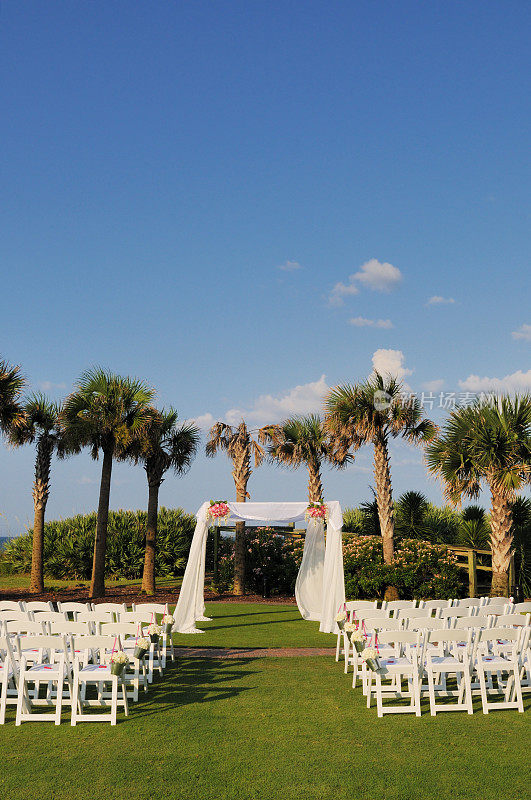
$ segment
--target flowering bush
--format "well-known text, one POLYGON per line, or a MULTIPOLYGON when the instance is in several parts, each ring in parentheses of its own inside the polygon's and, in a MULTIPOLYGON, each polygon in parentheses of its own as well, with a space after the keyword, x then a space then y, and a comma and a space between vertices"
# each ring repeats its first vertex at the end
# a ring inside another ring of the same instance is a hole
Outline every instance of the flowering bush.
POLYGON ((396 544, 394 564, 388 565, 383 564, 383 550, 381 537, 353 536, 345 539, 343 546, 346 595, 352 598, 367 598, 382 597, 387 586, 395 586, 402 599, 421 598, 445 599, 457 596, 459 588, 459 570, 457 566, 457 557, 443 546, 416 539, 403 539, 396 544))
MULTIPOLYGON (((271 593, 293 595, 297 574, 301 562, 304 543, 287 538, 268 527, 246 528, 246 590, 260 594, 264 587, 264 577, 271 593)), ((223 552, 218 561, 218 590, 227 591, 232 587, 234 571, 234 541, 225 538, 223 552)))

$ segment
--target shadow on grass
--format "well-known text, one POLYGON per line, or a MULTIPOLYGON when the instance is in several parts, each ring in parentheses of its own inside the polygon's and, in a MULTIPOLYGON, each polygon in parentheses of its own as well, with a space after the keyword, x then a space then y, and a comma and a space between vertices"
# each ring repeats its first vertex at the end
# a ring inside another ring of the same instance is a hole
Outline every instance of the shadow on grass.
POLYGON ((190 659, 179 657, 177 662, 167 662, 166 673, 163 679, 155 677, 153 682, 149 687, 148 694, 139 697, 139 703, 134 706, 136 718, 158 715, 167 711, 175 711, 176 708, 199 703, 222 701, 238 696, 245 692, 252 690, 256 687, 235 687, 234 683, 250 675, 259 673, 257 669, 242 669, 243 666, 248 667, 255 659, 250 658, 225 660, 204 658, 190 659))

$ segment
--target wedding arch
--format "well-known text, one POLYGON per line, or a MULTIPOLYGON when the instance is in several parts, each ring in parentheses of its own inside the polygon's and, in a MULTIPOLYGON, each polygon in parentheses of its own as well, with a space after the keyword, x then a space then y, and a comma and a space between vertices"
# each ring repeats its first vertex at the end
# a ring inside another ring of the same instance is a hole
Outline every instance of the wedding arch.
MULTIPOLYGON (((335 619, 338 609, 345 600, 342 542, 342 511, 338 501, 327 501, 327 528, 325 545, 324 520, 311 518, 308 523, 302 560, 297 578, 295 591, 298 608, 303 618, 320 622, 320 631, 329 633, 337 630, 335 619)), ((182 634, 203 633, 196 626, 195 622, 209 620, 205 615, 204 590, 206 548, 208 529, 212 523, 209 513, 210 504, 207 500, 200 507, 196 516, 197 520, 178 602, 174 613, 176 629, 182 634)), ((308 502, 226 502, 230 512, 230 521, 269 522, 294 522, 304 520, 308 502)))

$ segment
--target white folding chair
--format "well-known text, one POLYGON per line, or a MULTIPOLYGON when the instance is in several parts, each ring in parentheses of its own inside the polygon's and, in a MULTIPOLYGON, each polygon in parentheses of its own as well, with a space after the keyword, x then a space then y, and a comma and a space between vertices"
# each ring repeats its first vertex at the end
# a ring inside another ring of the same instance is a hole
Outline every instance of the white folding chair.
POLYGON ((91 631, 92 635, 98 635, 101 623, 113 622, 114 620, 112 612, 98 611, 84 611, 78 613, 76 621, 79 622, 88 622, 91 627, 91 631))
MULTIPOLYGON (((134 611, 130 612, 122 612, 119 617, 119 622, 128 622, 136 625, 140 624, 142 630, 156 621, 154 613, 149 611, 134 611)), ((148 661, 148 681, 152 684, 154 670, 158 669, 160 675, 164 674, 163 673, 162 656, 160 640, 157 642, 151 642, 148 661)))
POLYGON ((426 609, 430 611, 431 613, 435 612, 433 616, 438 617, 441 609, 451 607, 453 602, 453 599, 445 600, 441 599, 437 600, 419 601, 419 608, 426 609))
POLYGON ((23 605, 20 601, 0 601, 0 612, 7 611, 24 611, 23 605))
POLYGON ((464 630, 471 629, 490 628, 492 625, 492 617, 486 616, 474 616, 472 617, 460 617, 455 620, 453 626, 453 630, 464 630))
POLYGON ((452 606, 455 608, 468 608, 472 607, 475 608, 479 608, 482 604, 481 598, 473 598, 469 597, 467 598, 457 598, 453 600, 452 606))
MULTIPOLYGON (((377 609, 377 600, 372 601, 358 600, 350 601, 344 604, 344 610, 348 621, 353 621, 355 614, 359 611, 363 611, 371 609, 377 609)), ((341 654, 345 652, 344 648, 345 642, 343 630, 339 630, 337 635, 336 648, 336 655, 335 660, 338 661, 341 654)))
POLYGON ((526 602, 517 603, 514 607, 514 613, 525 614, 531 613, 531 601, 524 601, 526 602))
MULTIPOLYGON (((168 604, 158 603, 143 603, 133 604, 133 612, 152 613, 155 619, 158 615, 162 618, 159 622, 161 625, 163 617, 172 616, 169 612, 168 604)), ((163 629, 161 649, 162 661, 162 667, 166 668, 167 654, 169 648, 172 661, 175 661, 175 655, 172 636, 171 632, 167 633, 163 624, 163 629)))
POLYGON ((440 618, 444 620, 449 629, 453 628, 457 619, 464 617, 470 617, 475 616, 476 607, 472 606, 464 607, 460 609, 453 607, 440 609, 440 618))
POLYGON ((126 686, 123 673, 119 676, 112 673, 110 663, 110 653, 114 645, 115 637, 103 636, 95 636, 73 637, 72 642, 75 654, 74 661, 71 725, 75 726, 78 722, 108 722, 116 726, 118 704, 123 705, 125 716, 128 716, 128 706, 126 686), (86 687, 93 683, 98 693, 97 699, 86 699, 86 687), (110 712, 85 714, 82 709, 91 707, 109 709, 110 712), (111 684, 110 703, 104 692, 105 684, 111 684), (121 688, 122 700, 118 700, 118 686, 121 688))
MULTIPOLYGON (((376 616, 361 616, 359 622, 359 628, 364 636, 367 647, 375 639, 381 630, 390 631, 395 630, 399 631, 403 629, 403 625, 401 620, 387 617, 384 612, 380 615, 376 609, 376 616)), ((348 672, 348 665, 352 663, 353 669, 353 681, 352 686, 355 687, 358 677, 362 680, 363 694, 366 690, 366 685, 364 681, 364 676, 363 667, 356 649, 351 640, 349 643, 347 636, 346 646, 345 665, 345 672, 348 672)), ((380 650, 383 656, 389 655, 392 656, 394 652, 394 646, 382 644, 380 650)))
POLYGON ((395 601, 384 601, 382 604, 382 610, 384 610, 391 616, 396 616, 397 611, 401 610, 417 608, 417 600, 397 600, 395 601))
POLYGON ((88 603, 78 602, 71 601, 73 602, 58 602, 58 610, 65 614, 69 617, 72 616, 74 622, 76 620, 77 614, 80 612, 84 612, 92 610, 92 605, 88 603))
POLYGON ((487 714, 492 710, 516 708, 522 714, 524 710, 522 694, 521 677, 521 670, 524 664, 523 658, 529 643, 530 628, 526 626, 522 628, 508 628, 498 627, 478 631, 475 667, 479 681, 483 712, 487 714), (502 695, 504 699, 493 702, 489 702, 488 694, 502 695), (499 649, 499 641, 503 642, 503 653, 499 649), (496 680, 496 688, 494 684, 494 676, 496 680), (512 645, 509 649, 508 642, 512 645))
POLYGON ((29 621, 33 621, 33 614, 30 612, 18 610, 6 610, 0 612, 0 622, 19 621, 24 622, 29 621))
POLYGON ((379 631, 378 635, 380 652, 383 645, 392 645, 394 651, 392 655, 385 657, 378 656, 377 670, 370 669, 363 661, 363 668, 367 675, 367 707, 370 708, 373 690, 372 685, 374 679, 377 711, 378 718, 389 713, 413 713, 417 716, 421 716, 420 695, 420 666, 423 656, 422 637, 420 632, 402 631, 379 631), (399 699, 410 698, 410 705, 383 705, 383 700, 390 698, 399 699), (403 680, 407 681, 408 688, 403 691, 402 684, 403 680), (383 684, 382 679, 389 679, 391 684, 383 684))
POLYGON ((37 611, 47 611, 52 612, 55 610, 52 601, 23 601, 24 609, 26 611, 34 612, 37 611))
POLYGON ((471 673, 473 630, 469 628, 466 632, 461 630, 448 630, 432 631, 428 633, 428 640, 433 649, 427 649, 424 671, 427 677, 430 708, 431 715, 435 717, 438 711, 459 711, 466 710, 468 714, 473 714, 471 673), (436 703, 436 697, 456 697, 457 701, 453 703, 436 703), (447 685, 448 676, 455 677, 457 684, 457 689, 449 689, 447 685))
POLYGON ((135 702, 138 702, 140 683, 146 693, 148 689, 148 679, 145 656, 141 660, 135 656, 136 643, 140 635, 140 626, 133 623, 127 623, 119 622, 117 623, 103 623, 101 626, 101 636, 108 636, 119 637, 120 647, 127 655, 129 659, 129 664, 124 673, 124 679, 127 687, 129 684, 132 688, 129 697, 135 702))
POLYGON ((0 725, 5 723, 6 708, 7 704, 16 704, 18 693, 18 660, 13 653, 18 647, 18 638, 13 644, 8 636, 1 636, 0 642, 0 725))
POLYGON ((120 614, 127 611, 127 607, 125 603, 107 602, 100 603, 92 603, 92 610, 96 612, 107 612, 113 615, 112 621, 115 622, 119 620, 120 614))
POLYGON ((67 616, 65 612, 57 611, 33 611, 33 617, 34 621, 42 623, 46 634, 50 632, 50 623, 52 622, 67 621, 67 616))
POLYGON ((52 636, 42 636, 20 637, 21 658, 20 665, 16 716, 15 725, 19 726, 25 721, 54 721, 56 726, 60 724, 63 701, 63 687, 66 682, 71 693, 72 688, 70 669, 64 637, 52 636), (34 691, 30 694, 29 685, 44 683, 47 687, 46 698, 39 698, 34 691), (39 649, 40 657, 36 663, 27 661, 24 652, 32 647, 39 649), (32 714, 32 709, 39 706, 55 707, 54 713, 32 714), (56 685, 56 692, 52 692, 53 685, 56 685))
POLYGON ((403 628, 407 630, 409 620, 412 620, 420 618, 428 619, 431 618, 431 610, 423 608, 416 608, 414 609, 398 609, 395 614, 395 618, 401 620, 403 624, 403 628))

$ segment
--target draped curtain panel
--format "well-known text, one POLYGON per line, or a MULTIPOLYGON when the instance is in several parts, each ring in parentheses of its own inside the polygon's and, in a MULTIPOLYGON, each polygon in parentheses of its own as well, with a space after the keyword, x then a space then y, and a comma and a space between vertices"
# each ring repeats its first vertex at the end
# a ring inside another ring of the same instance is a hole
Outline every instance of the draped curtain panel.
MULTIPOLYGON (((325 547, 323 522, 314 520, 309 520, 302 561, 296 583, 296 596, 298 607, 303 618, 320 622, 320 630, 324 632, 337 632, 335 617, 345 598, 341 532, 342 524, 342 514, 339 502, 330 500, 327 504, 329 515, 325 547)), ((205 621, 204 587, 206 543, 210 520, 208 514, 209 502, 204 502, 196 514, 197 521, 177 606, 174 613, 176 629, 181 633, 203 633, 196 626, 196 621, 205 621)), ((230 521, 274 522, 285 523, 303 520, 307 507, 307 502, 247 502, 243 503, 229 502, 230 521)))

